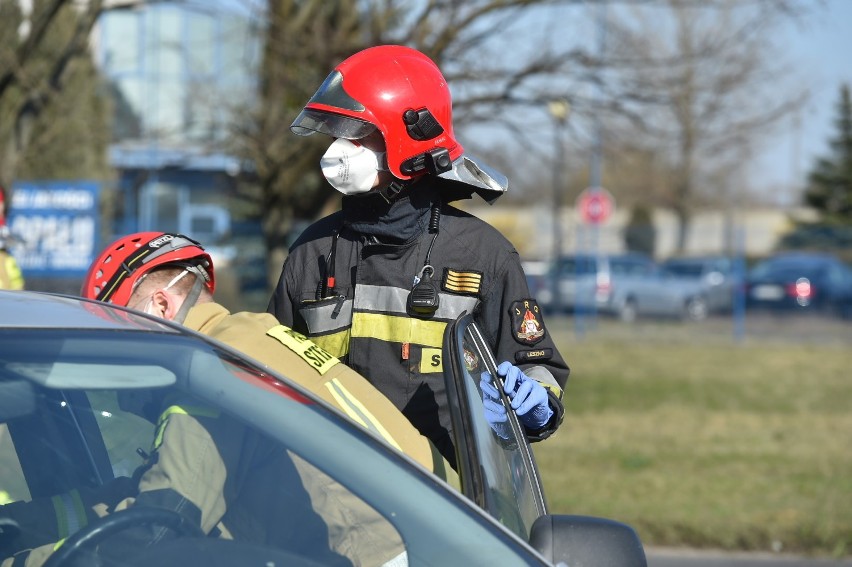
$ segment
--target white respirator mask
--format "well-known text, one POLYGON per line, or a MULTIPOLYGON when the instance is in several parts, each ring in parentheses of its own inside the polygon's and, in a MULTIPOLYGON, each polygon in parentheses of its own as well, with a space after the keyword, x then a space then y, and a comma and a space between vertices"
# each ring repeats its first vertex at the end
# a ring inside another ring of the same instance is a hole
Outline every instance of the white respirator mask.
POLYGON ((334 188, 345 195, 351 195, 369 192, 373 187, 378 176, 378 172, 386 169, 384 152, 378 153, 347 139, 340 138, 333 142, 320 160, 323 175, 334 188))

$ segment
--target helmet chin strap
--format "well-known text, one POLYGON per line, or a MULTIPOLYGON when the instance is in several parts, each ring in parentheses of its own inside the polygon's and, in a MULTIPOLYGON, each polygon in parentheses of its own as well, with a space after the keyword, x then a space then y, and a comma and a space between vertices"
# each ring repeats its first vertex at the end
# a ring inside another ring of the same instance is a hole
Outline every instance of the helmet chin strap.
POLYGON ((398 199, 405 188, 412 182, 395 179, 387 185, 376 189, 376 192, 382 196, 388 204, 391 204, 398 199))

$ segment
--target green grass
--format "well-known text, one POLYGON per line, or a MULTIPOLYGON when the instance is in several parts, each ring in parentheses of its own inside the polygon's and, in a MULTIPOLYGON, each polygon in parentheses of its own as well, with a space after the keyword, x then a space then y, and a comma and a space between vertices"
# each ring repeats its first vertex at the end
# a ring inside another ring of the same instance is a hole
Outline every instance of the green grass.
POLYGON ((647 327, 629 334, 599 330, 578 338, 566 323, 548 324, 573 372, 565 392, 566 418, 557 435, 534 446, 552 513, 586 514, 610 517, 633 525, 646 545, 778 551, 837 556, 852 556, 852 376, 849 343, 821 344, 796 340, 734 342, 727 335, 696 335, 686 326, 675 324, 647 327))

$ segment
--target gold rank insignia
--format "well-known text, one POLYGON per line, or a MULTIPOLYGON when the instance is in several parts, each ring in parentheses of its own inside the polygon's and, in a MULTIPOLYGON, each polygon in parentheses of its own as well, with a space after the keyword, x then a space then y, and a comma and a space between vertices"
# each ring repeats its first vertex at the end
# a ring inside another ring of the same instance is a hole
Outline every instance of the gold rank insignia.
POLYGON ((445 268, 442 281, 442 288, 446 291, 462 294, 469 294, 474 295, 478 294, 481 288, 482 276, 482 272, 467 271, 463 271, 445 268))

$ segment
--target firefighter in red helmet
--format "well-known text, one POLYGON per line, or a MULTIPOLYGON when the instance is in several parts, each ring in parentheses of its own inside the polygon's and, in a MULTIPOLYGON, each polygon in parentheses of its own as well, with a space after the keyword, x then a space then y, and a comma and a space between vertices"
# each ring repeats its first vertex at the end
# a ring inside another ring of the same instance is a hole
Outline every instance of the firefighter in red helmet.
MULTIPOLYGON (((310 341, 282 325, 270 313, 230 312, 214 300, 215 276, 213 260, 199 243, 183 235, 157 232, 146 232, 126 236, 109 245, 91 266, 83 284, 82 295, 88 298, 124 305, 167 319, 180 322, 187 327, 216 339, 286 375, 323 399, 344 414, 445 480, 457 484, 457 476, 428 439, 420 434, 392 404, 364 378, 328 354, 326 364, 318 369, 312 358, 319 347, 309 347, 310 341)), ((322 518, 332 527, 330 537, 332 548, 342 553, 356 551, 358 557, 369 558, 379 564, 388 561, 402 552, 396 539, 382 532, 388 528, 373 516, 358 517, 359 530, 352 530, 349 522, 358 514, 346 506, 350 499, 333 484, 322 483, 319 477, 303 474, 305 486, 322 518)), ((193 500, 203 504, 213 497, 201 490, 191 495, 193 500)), ((229 517, 227 510, 221 521, 227 526, 229 517)), ((197 451, 211 451, 210 447, 197 446, 197 451)), ((239 506, 229 503, 228 508, 239 510, 239 506)), ((312 513, 307 513, 304 521, 311 521, 312 513)))
MULTIPOLYGON (((555 431, 563 419, 562 391, 570 370, 547 332, 540 308, 530 295, 517 250, 494 228, 448 203, 477 194, 490 203, 507 190, 507 178, 466 153, 453 131, 451 91, 438 66, 424 54, 408 47, 388 45, 366 49, 347 58, 332 71, 290 126, 297 135, 325 134, 333 139, 320 164, 328 183, 343 194, 342 209, 308 227, 292 246, 267 309, 283 323, 303 333, 373 382, 454 463, 455 457, 447 399, 443 384, 441 352, 444 327, 465 311, 474 313, 499 360, 504 388, 531 441, 544 439, 555 431)), ((482 382, 484 397, 497 395, 489 375, 482 382)))

